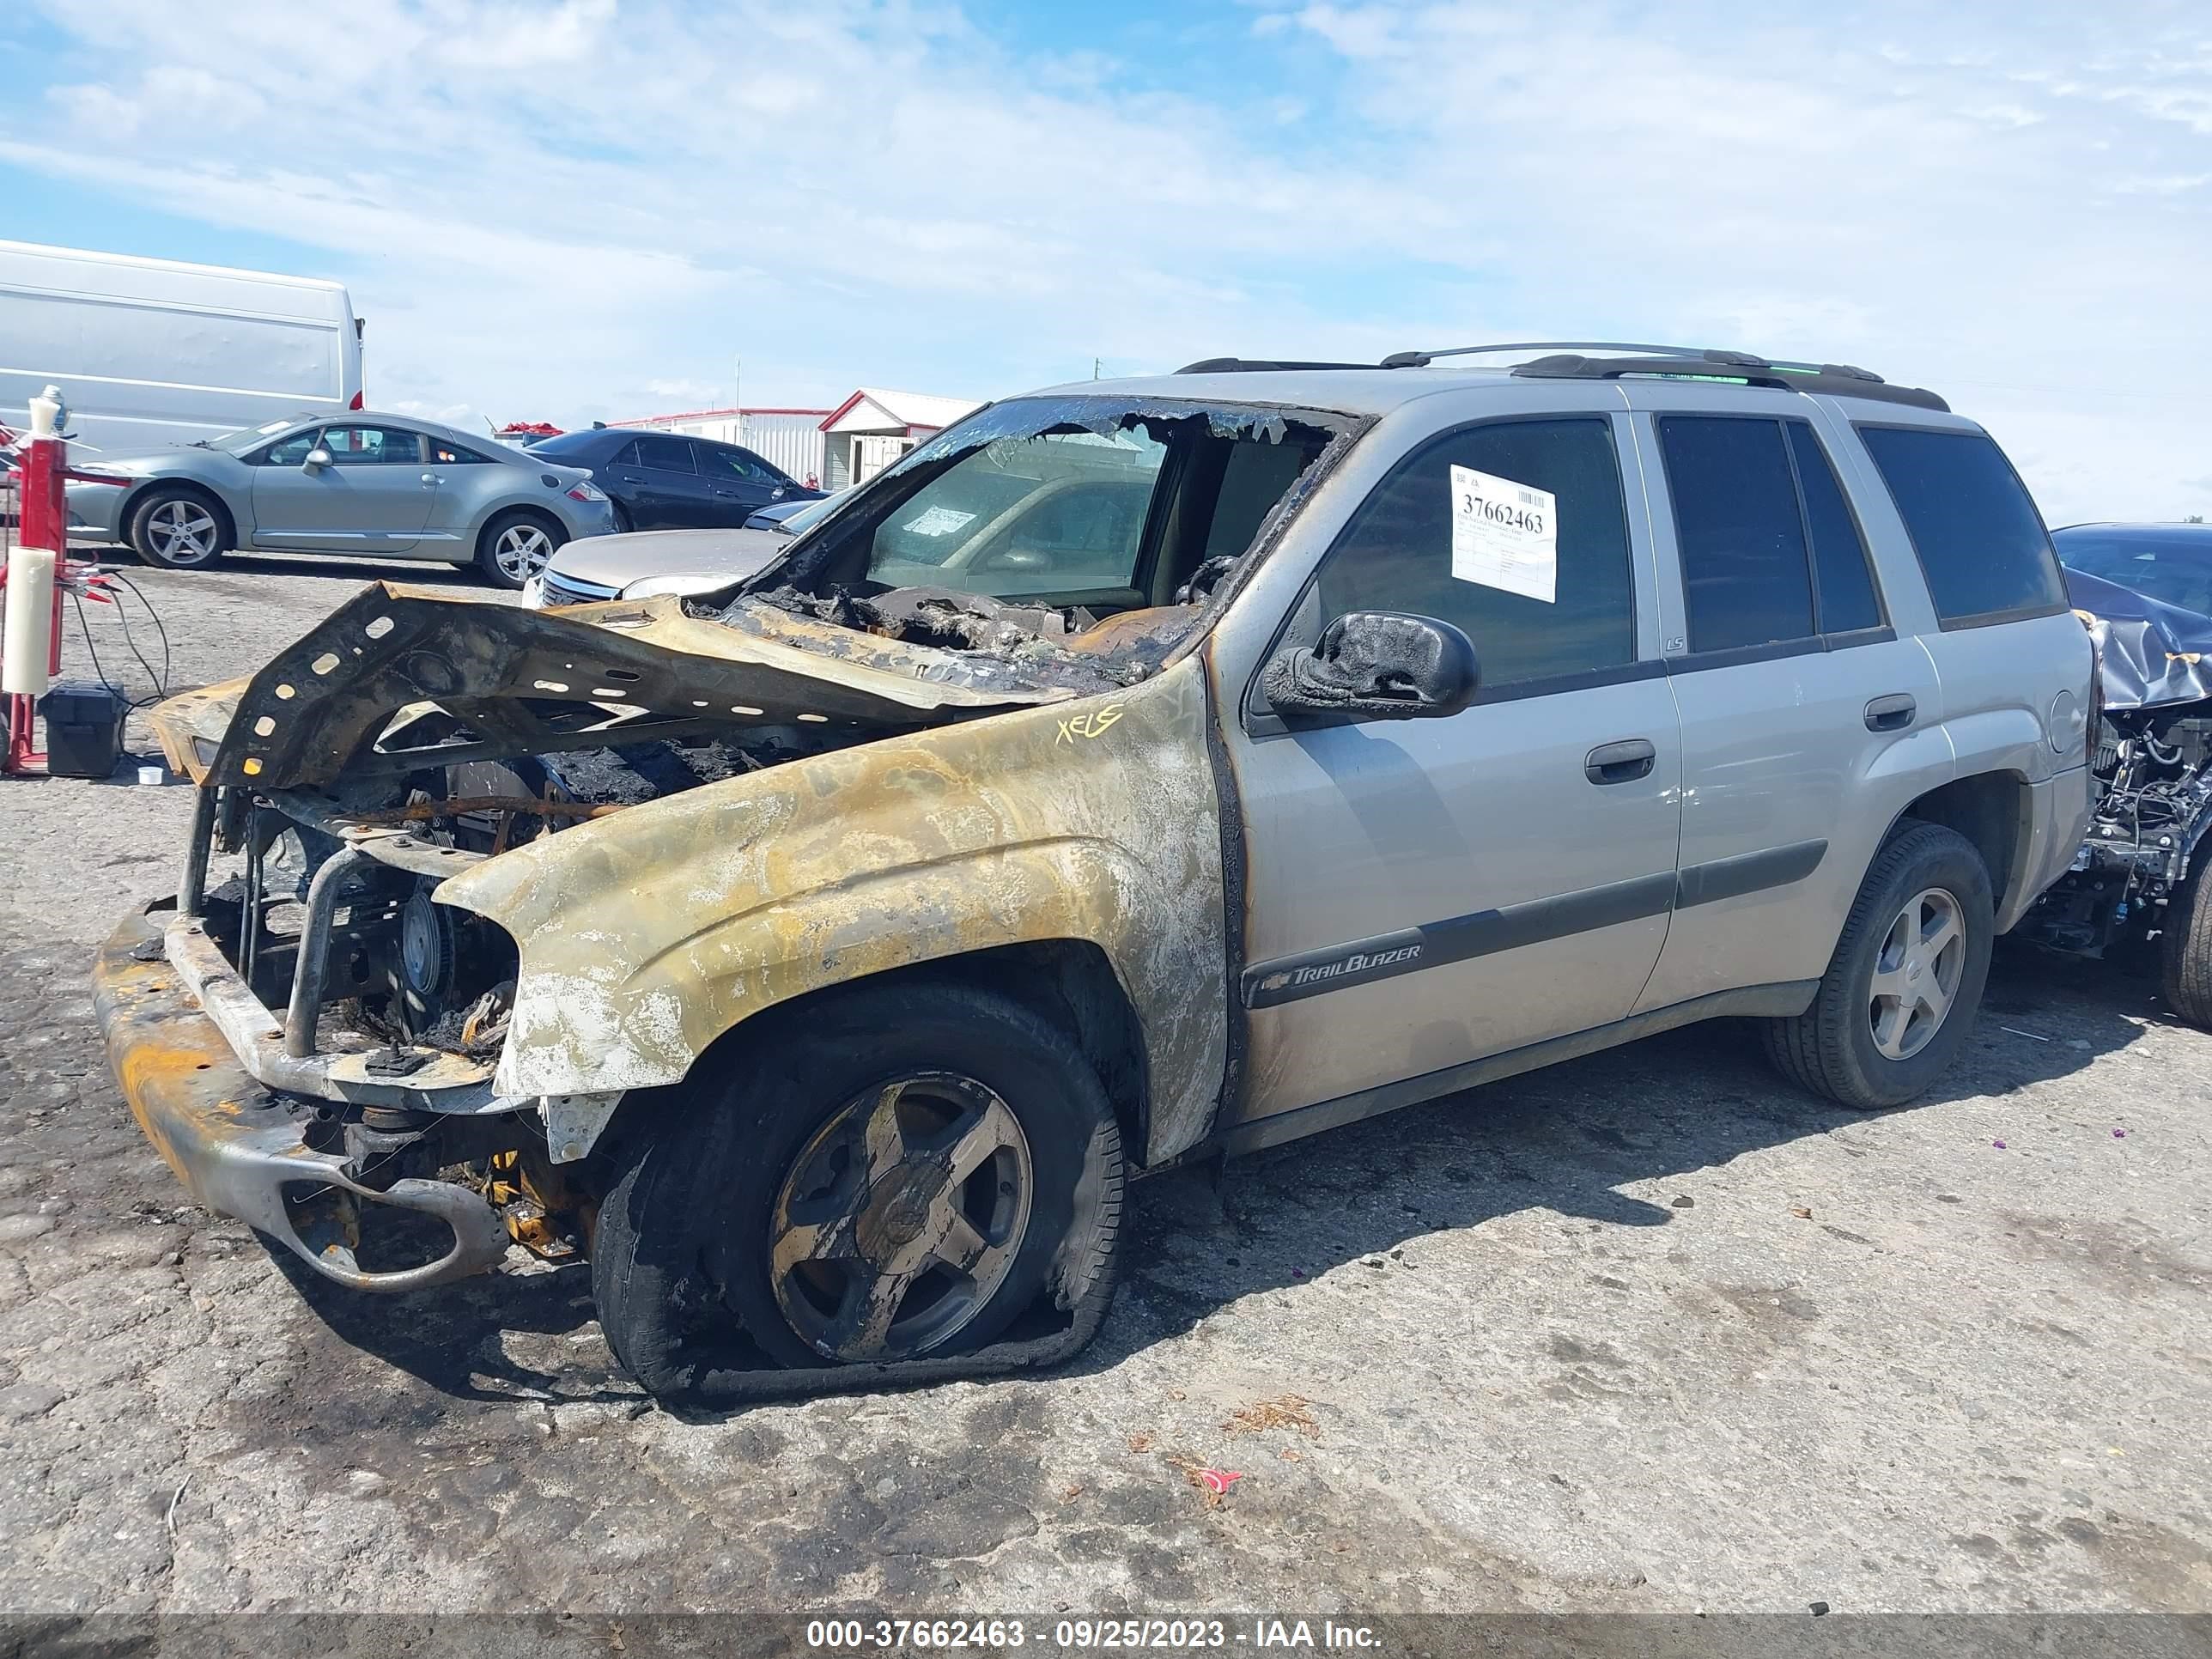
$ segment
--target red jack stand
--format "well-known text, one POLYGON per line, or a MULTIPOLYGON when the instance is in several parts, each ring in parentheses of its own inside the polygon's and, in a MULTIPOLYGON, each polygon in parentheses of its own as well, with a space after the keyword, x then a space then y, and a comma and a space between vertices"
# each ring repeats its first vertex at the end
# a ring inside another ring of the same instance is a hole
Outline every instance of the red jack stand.
MULTIPOLYGON (((62 608, 64 594, 92 575, 94 566, 68 558, 65 483, 73 477, 90 482, 122 483, 125 480, 70 471, 65 439, 52 435, 37 435, 17 443, 18 545, 54 550, 56 561, 48 647, 47 676, 58 674, 62 663, 62 608)), ((36 698, 29 694, 6 694, 7 738, 4 752, 0 754, 0 774, 13 775, 40 775, 44 769, 47 757, 33 746, 36 698)), ((0 554, 0 592, 4 592, 7 578, 5 556, 0 554)), ((55 426, 66 416, 58 401, 52 413, 55 426)), ((34 399, 34 422, 46 418, 34 399)), ((55 388, 47 387, 46 398, 58 399, 55 388)))

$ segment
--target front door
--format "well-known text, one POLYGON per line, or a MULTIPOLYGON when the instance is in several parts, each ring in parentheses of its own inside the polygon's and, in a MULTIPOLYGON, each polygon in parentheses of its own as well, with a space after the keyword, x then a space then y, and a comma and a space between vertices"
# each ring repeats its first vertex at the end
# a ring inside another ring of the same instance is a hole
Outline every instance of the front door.
POLYGON ((1283 642, 1310 641, 1333 617, 1359 610, 1419 613, 1455 623, 1475 644, 1483 682, 1477 702, 1449 718, 1287 724, 1255 695, 1228 739, 1242 801, 1249 865, 1244 1000, 1252 1056, 1245 1120, 1331 1102, 1626 1017, 1661 953, 1674 892, 1681 750, 1674 707, 1655 652, 1640 653, 1638 615, 1650 616, 1651 580, 1622 485, 1625 416, 1571 413, 1459 425, 1417 445, 1353 511, 1302 598, 1283 642), (1471 531, 1468 485, 1513 490, 1548 523, 1528 561, 1500 564, 1471 531))
POLYGON ((252 493, 254 546, 335 552, 399 553, 414 550, 431 514, 438 486, 423 461, 421 436, 412 430, 368 424, 343 424, 295 434, 266 452, 254 469, 252 493), (329 465, 310 467, 307 458, 319 448, 329 455, 329 465))
POLYGON ((702 441, 694 445, 702 478, 711 496, 712 523, 718 526, 740 527, 750 515, 782 496, 786 481, 741 448, 702 441))

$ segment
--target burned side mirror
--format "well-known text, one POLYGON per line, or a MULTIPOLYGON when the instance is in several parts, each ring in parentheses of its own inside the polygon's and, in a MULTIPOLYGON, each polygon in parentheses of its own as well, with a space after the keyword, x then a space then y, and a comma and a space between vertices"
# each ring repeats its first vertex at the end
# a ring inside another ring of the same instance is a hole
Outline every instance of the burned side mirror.
POLYGON ((1402 719, 1455 714, 1472 702, 1480 685, 1479 665, 1472 642, 1461 629, 1438 619, 1405 613, 1358 611, 1346 613, 1328 625, 1313 647, 1291 647, 1273 658, 1262 673, 1261 690, 1276 712, 1293 721, 1299 714, 1345 714, 1364 719, 1402 719))

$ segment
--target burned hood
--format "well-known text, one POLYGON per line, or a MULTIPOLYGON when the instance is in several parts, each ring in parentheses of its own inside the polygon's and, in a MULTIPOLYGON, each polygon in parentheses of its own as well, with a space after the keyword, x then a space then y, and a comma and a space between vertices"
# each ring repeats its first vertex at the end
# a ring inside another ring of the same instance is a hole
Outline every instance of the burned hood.
POLYGON ((2128 709, 2212 699, 2212 617, 2145 596, 2115 582, 2069 568, 2064 572, 2072 605, 2087 618, 2100 653, 2103 702, 2107 708, 2128 709))
POLYGON ((726 731, 738 726, 807 724, 842 729, 848 741, 1071 697, 1072 691, 1054 686, 966 684, 955 654, 872 640, 872 650, 832 654, 796 617, 781 634, 740 629, 687 615, 678 600, 618 601, 549 613, 435 590, 381 583, 368 587, 245 682, 210 689, 165 703, 155 718, 165 747, 200 783, 291 788, 496 755, 539 754, 726 731))

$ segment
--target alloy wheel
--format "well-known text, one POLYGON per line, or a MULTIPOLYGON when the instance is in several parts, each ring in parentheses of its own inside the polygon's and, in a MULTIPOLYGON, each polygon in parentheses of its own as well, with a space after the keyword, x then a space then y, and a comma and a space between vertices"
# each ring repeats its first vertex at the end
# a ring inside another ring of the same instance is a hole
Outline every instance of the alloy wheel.
POLYGON ((211 557, 217 551, 218 526, 213 514, 198 501, 179 497, 156 506, 148 519, 148 534, 154 550, 162 561, 177 565, 192 565, 211 557))
POLYGON ((1877 952, 1869 990, 1868 1016, 1876 1051, 1892 1060, 1905 1060, 1921 1052, 1942 1027, 1952 1007, 1967 957, 1966 925, 1958 899, 1942 888, 1929 888, 1915 895, 1893 918, 1877 952))
POLYGON ((848 1362, 902 1360, 949 1343, 987 1307, 1014 1265, 1028 1227, 1036 1177, 1030 1150, 1018 1121, 1002 1097, 975 1079, 929 1072, 873 1086, 843 1105, 799 1152, 777 1192, 770 1225, 770 1279, 777 1304, 793 1332, 824 1357, 848 1362))
POLYGON ((541 572, 556 550, 550 535, 535 525, 522 524, 511 526, 501 533, 494 544, 494 557, 502 574, 518 584, 541 572))

